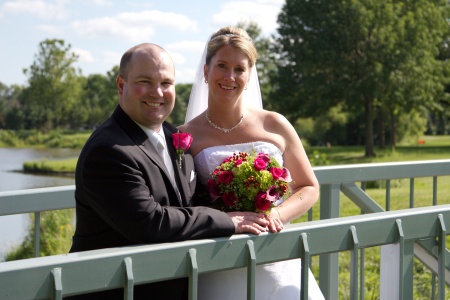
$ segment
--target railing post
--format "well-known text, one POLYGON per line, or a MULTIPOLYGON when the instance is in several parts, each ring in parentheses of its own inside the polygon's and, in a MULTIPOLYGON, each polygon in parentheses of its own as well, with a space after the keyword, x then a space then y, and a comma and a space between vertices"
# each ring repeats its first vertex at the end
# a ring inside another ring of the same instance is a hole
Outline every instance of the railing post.
POLYGON ((189 252, 189 258, 190 266, 189 264, 190 269, 189 278, 189 300, 193 300, 197 299, 198 289, 198 266, 196 257, 197 251, 195 248, 190 248, 188 254, 189 252))
POLYGON ((61 268, 53 268, 51 272, 53 277, 54 283, 54 299, 57 300, 62 300, 62 287, 61 272, 61 268))
MULTIPOLYGON (((336 295, 338 295, 339 271, 338 253, 332 253, 330 254, 326 254, 320 255, 319 264, 319 285, 325 299, 336 299, 336 295)), ((340 192, 340 184, 323 184, 320 188, 320 219, 339 218, 340 192)))
POLYGON ((247 272, 247 299, 250 300, 255 300, 256 296, 255 294, 255 290, 256 262, 256 256, 254 246, 254 244, 252 240, 248 240, 247 242, 247 246, 249 253, 248 257, 247 272))
POLYGON ((300 299, 303 300, 307 300, 308 298, 309 275, 310 256, 310 252, 308 243, 307 234, 305 233, 301 233, 301 239, 302 243, 301 252, 301 280, 300 285, 301 283, 300 299))
POLYGON ((39 257, 40 255, 40 212, 36 212, 34 213, 35 217, 34 240, 34 251, 35 257, 39 257))
POLYGON ((358 291, 358 258, 359 244, 356 229, 354 225, 350 226, 350 230, 352 235, 353 247, 351 259, 351 264, 350 285, 350 299, 357 299, 358 291))
POLYGON ((124 299, 127 300, 132 300, 134 296, 134 276, 132 266, 132 260, 129 256, 124 259, 125 271, 125 276, 124 295, 124 299))
POLYGON ((413 273, 414 251, 414 240, 405 240, 401 219, 396 219, 396 225, 398 232, 399 240, 398 244, 394 244, 381 246, 380 281, 380 299, 392 299, 392 295, 398 295, 398 299, 413 299, 413 273))
POLYGON ((442 214, 439 214, 438 216, 440 228, 439 228, 438 251, 438 290, 439 300, 444 300, 445 294, 445 263, 446 241, 446 228, 444 219, 442 214))

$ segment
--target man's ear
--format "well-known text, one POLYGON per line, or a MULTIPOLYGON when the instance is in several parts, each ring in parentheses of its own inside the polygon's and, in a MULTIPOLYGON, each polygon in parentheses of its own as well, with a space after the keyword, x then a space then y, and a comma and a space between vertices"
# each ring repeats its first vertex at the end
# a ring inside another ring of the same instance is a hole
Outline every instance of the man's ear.
POLYGON ((121 97, 123 93, 124 79, 121 77, 123 76, 118 75, 116 78, 116 84, 118 91, 118 92, 121 97))

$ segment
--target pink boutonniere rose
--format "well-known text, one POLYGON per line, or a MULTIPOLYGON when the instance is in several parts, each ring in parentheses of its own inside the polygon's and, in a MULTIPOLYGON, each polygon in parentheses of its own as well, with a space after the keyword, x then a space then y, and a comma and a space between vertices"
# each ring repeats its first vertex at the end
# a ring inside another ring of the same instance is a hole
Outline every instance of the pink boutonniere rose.
POLYGON ((175 147, 177 155, 177 159, 179 163, 179 167, 181 168, 181 162, 183 153, 189 149, 193 140, 192 136, 191 135, 186 133, 182 133, 178 131, 178 132, 173 134, 172 136, 173 142, 173 146, 175 147))

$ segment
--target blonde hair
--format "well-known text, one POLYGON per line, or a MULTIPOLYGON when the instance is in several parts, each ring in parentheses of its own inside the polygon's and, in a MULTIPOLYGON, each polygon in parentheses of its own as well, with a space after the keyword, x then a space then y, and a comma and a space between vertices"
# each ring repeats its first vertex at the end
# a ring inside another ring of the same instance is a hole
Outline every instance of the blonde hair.
POLYGON ((250 67, 253 67, 256 61, 257 57, 257 51, 254 45, 252 40, 248 34, 245 30, 237 27, 228 26, 220 29, 215 33, 211 37, 208 43, 207 47, 206 60, 206 64, 209 65, 212 58, 223 46, 229 45, 242 51, 248 58, 250 67))

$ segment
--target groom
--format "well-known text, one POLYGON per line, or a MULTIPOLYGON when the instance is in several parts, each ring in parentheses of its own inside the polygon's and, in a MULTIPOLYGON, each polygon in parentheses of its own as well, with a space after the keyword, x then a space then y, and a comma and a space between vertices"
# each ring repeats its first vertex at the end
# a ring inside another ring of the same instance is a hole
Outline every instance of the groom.
MULTIPOLYGON (((168 53, 159 46, 152 44, 140 44, 128 50, 121 59, 119 75, 116 80, 120 102, 111 117, 94 132, 81 151, 76 170, 76 228, 70 253, 105 248, 142 244, 170 242, 226 236, 246 232, 257 234, 268 230, 273 225, 261 214, 246 212, 227 213, 204 207, 191 207, 196 181, 193 159, 188 149, 181 157, 181 167, 177 159, 176 149, 172 145, 172 135, 178 131, 174 126, 165 121, 173 109, 175 101, 174 65, 168 53), (167 166, 158 152, 158 142, 162 144, 170 157, 167 166)), ((168 281, 136 286, 134 292, 134 299, 187 299, 187 278, 168 281)), ((72 299, 123 299, 123 289, 76 296, 72 299)))

